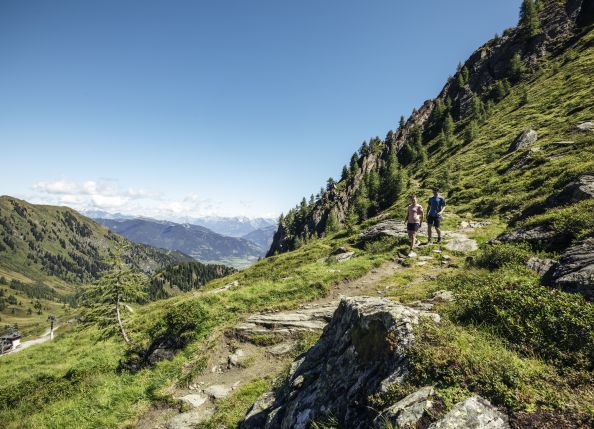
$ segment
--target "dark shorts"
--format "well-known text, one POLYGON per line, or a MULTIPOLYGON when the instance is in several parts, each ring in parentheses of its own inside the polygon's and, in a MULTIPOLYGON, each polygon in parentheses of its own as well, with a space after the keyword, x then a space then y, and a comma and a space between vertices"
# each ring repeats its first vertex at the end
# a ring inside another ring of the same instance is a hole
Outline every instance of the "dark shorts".
POLYGON ((433 216, 434 215, 429 215, 427 218, 427 222, 429 227, 433 226, 436 228, 440 228, 441 218, 439 215, 433 216))
POLYGON ((420 228, 420 223, 407 223, 407 231, 414 232, 418 231, 420 228))

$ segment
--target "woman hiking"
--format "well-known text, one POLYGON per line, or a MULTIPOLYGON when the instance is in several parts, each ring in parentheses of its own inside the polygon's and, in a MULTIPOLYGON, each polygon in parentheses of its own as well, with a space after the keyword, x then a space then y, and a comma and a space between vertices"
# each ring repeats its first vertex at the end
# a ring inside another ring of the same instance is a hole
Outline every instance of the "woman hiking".
POLYGON ((424 212, 422 206, 418 204, 416 195, 412 195, 410 198, 410 204, 407 208, 407 215, 405 219, 407 226, 407 230, 409 238, 411 241, 411 249, 416 248, 419 244, 418 240, 416 239, 416 235, 424 219, 424 212))

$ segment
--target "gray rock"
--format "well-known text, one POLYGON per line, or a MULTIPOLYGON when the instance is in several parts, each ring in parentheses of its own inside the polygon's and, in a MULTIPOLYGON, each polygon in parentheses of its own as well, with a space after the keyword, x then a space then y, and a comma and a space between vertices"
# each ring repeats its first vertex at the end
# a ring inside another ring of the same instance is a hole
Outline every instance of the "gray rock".
POLYGON ((295 349, 296 345, 293 341, 289 343, 281 343, 273 346, 268 349, 267 351, 274 356, 281 356, 285 355, 289 353, 295 349))
POLYGON ((565 233, 557 231, 541 225, 533 227, 526 227, 520 228, 514 231, 504 233, 497 237, 496 241, 504 243, 512 243, 525 242, 534 245, 544 244, 548 250, 555 250, 563 248, 567 246, 571 239, 571 237, 565 233))
POLYGON ((429 429, 510 429, 508 421, 507 416, 499 411, 486 400, 478 396, 474 396, 464 401, 457 404, 442 418, 429 426, 429 429))
POLYGON ((435 403, 433 399, 435 392, 433 386, 426 386, 411 394, 402 399, 382 412, 379 416, 374 419, 374 427, 377 429, 383 429, 389 424, 397 428, 416 428, 423 417, 429 415, 434 407, 435 403))
POLYGON ((222 399, 226 397, 231 393, 232 389, 223 385, 211 385, 204 390, 204 393, 214 399, 222 399))
POLYGON ((474 251, 478 249, 478 245, 476 240, 468 238, 466 235, 458 233, 450 233, 448 241, 445 246, 446 249, 452 251, 467 252, 474 251))
MULTIPOLYGON (((392 219, 381 222, 367 229, 358 236, 362 240, 372 240, 383 236, 400 237, 408 237, 406 225, 403 221, 392 219)), ((421 230, 417 232, 417 236, 422 236, 426 234, 421 230)))
POLYGON ((562 190, 549 196, 544 202, 532 205, 524 210, 514 221, 517 221, 533 215, 544 213, 547 209, 576 203, 581 201, 594 199, 594 175, 586 174, 579 177, 565 186, 562 190))
POLYGON ((233 352, 233 353, 229 355, 227 360, 228 366, 229 367, 238 367, 243 365, 241 364, 245 361, 246 355, 246 354, 243 349, 238 349, 233 352))
POLYGON ((312 420, 323 419, 331 415, 339 417, 347 427, 355 429, 367 427, 374 416, 369 415, 370 411, 357 405, 360 398, 386 390, 392 384, 401 382, 406 374, 406 361, 405 352, 414 341, 413 327, 423 315, 439 321, 438 314, 417 310, 386 299, 371 297, 343 298, 319 341, 301 358, 293 364, 289 377, 277 394, 274 403, 254 417, 245 419, 241 427, 245 429, 258 428, 305 429, 312 420))
POLYGON ((164 426, 168 429, 194 429, 197 424, 208 419, 214 413, 214 409, 210 408, 205 408, 203 409, 195 410, 188 412, 179 414, 169 420, 164 426))
POLYGON ((562 255, 552 274, 552 280, 555 285, 560 287, 567 291, 581 293, 588 299, 594 299, 594 236, 580 241, 566 249, 562 255))
POLYGON ((528 146, 536 142, 538 138, 538 133, 532 129, 528 129, 519 134, 509 147, 508 152, 513 152, 517 150, 528 146))
POLYGON ((594 130, 594 122, 590 121, 585 121, 577 124, 575 128, 577 132, 593 132, 594 130))
POLYGON ((345 262, 349 260, 354 256, 355 252, 351 251, 349 252, 345 252, 330 256, 329 259, 332 260, 336 261, 340 263, 345 262))
POLYGON ((309 331, 321 331, 329 321, 338 305, 338 301, 334 301, 329 303, 321 305, 317 305, 310 308, 304 308, 297 310, 265 314, 255 314, 251 316, 244 322, 239 324, 235 327, 235 331, 238 336, 249 340, 250 335, 269 334, 279 335, 291 337, 300 332, 309 331))
POLYGON ((551 259, 542 259, 534 257, 530 257, 526 263, 527 267, 541 276, 545 276, 556 264, 556 261, 551 259))
POLYGON ((194 408, 198 408, 204 404, 208 399, 208 397, 204 395, 200 394, 190 394, 177 398, 180 400, 189 404, 194 408))

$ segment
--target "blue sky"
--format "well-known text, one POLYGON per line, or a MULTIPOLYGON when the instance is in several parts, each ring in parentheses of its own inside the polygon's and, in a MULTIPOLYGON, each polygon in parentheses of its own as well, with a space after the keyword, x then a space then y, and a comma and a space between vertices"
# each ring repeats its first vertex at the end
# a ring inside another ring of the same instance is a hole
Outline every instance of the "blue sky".
POLYGON ((408 116, 413 108, 437 94, 456 65, 492 36, 517 23, 519 0, 490 1, 478 0, 406 2, 402 1, 301 0, 297 1, 152 1, 126 0, 89 2, 59 1, 5 1, 0 3, 0 193, 40 202, 174 219, 207 215, 275 216, 296 204, 302 196, 317 192, 329 176, 336 176, 362 141, 396 128, 400 115, 408 116))

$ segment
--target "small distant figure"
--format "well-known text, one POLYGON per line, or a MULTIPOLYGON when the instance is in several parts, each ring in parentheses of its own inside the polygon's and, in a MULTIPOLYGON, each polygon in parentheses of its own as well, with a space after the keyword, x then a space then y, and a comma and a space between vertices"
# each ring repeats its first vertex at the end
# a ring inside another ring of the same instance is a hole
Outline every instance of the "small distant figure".
POLYGON ((439 194, 439 190, 436 186, 432 188, 433 196, 429 198, 427 211, 428 213, 427 217, 428 231, 428 244, 432 244, 432 227, 436 227, 435 228, 437 235, 437 243, 441 243, 441 231, 440 227, 442 215, 445 209, 446 203, 444 198, 439 194))
POLYGON ((411 249, 416 248, 419 244, 418 240, 416 239, 416 235, 424 219, 424 212, 422 206, 417 202, 417 198, 414 194, 410 198, 410 204, 407 208, 407 215, 405 221, 407 225, 407 230, 409 238, 411 242, 411 249))

